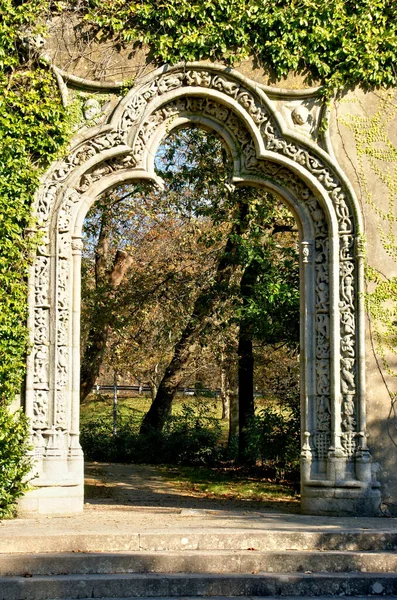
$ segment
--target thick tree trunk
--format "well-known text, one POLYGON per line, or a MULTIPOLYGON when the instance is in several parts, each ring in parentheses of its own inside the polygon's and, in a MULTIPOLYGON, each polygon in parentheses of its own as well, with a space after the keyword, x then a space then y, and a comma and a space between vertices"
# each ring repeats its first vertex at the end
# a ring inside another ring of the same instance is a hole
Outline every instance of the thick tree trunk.
MULTIPOLYGON (((240 323, 239 333, 238 356, 238 384, 239 406, 239 445, 238 458, 240 463, 245 463, 250 462, 247 455, 248 443, 248 426, 255 413, 254 400, 254 361, 252 335, 250 323, 248 319, 243 317, 240 323)), ((254 261, 246 267, 240 285, 240 290, 244 309, 248 306, 250 299, 254 292, 254 286, 258 273, 258 264, 254 261)))
POLYGON ((161 431, 167 419, 171 414, 173 399, 183 377, 184 369, 190 361, 189 344, 192 334, 191 327, 184 331, 185 334, 178 343, 175 349, 173 358, 168 366, 157 390, 157 392, 149 410, 145 416, 140 429, 140 434, 145 434, 152 430, 161 431))
POLYGON ((214 280, 210 287, 200 293, 195 302, 191 316, 174 350, 173 358, 167 368, 161 381, 155 398, 141 425, 140 433, 144 434, 151 430, 161 431, 171 411, 173 399, 184 375, 185 369, 189 364, 195 351, 198 337, 205 325, 207 319, 211 315, 216 304, 227 290, 232 276, 238 267, 236 236, 241 234, 246 226, 246 218, 248 205, 242 202, 239 208, 240 215, 226 244, 223 255, 218 264, 214 280))
POLYGON ((229 432, 228 443, 230 444, 234 438, 238 435, 239 431, 239 400, 238 391, 235 386, 232 385, 230 395, 230 404, 229 427, 229 432))
MULTIPOLYGON (((173 399, 182 380, 186 368, 189 364, 196 348, 196 339, 204 320, 212 311, 215 299, 211 296, 210 292, 207 290, 200 294, 196 300, 193 312, 179 340, 174 349, 174 353, 172 358, 159 385, 156 396, 149 410, 145 416, 141 426, 140 433, 144 434, 151 430, 161 431, 164 426, 166 420, 171 413, 173 399)), ((218 267, 219 277, 221 272, 223 277, 225 274, 225 269, 218 267)))
POLYGON ((239 443, 238 458, 240 463, 244 463, 248 462, 247 454, 248 442, 248 425, 250 420, 254 415, 254 396, 253 381, 254 363, 252 346, 252 340, 243 333, 240 336, 238 350, 239 365, 238 372, 239 423, 239 443))
POLYGON ((92 390, 98 377, 102 363, 105 351, 110 328, 108 325, 104 325, 99 329, 91 328, 89 335, 89 340, 87 344, 81 364, 80 377, 80 400, 82 403, 92 390))

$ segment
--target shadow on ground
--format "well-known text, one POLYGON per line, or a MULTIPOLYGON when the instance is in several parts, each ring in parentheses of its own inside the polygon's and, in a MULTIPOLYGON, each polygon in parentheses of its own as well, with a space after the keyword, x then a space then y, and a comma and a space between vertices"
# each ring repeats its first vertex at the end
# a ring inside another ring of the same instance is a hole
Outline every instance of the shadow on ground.
POLYGON ((138 510, 179 514, 190 510, 195 511, 199 510, 214 511, 225 510, 238 513, 244 512, 265 511, 292 514, 300 513, 300 503, 298 499, 282 500, 252 501, 224 498, 201 497, 167 480, 155 466, 147 465, 130 465, 106 463, 85 463, 85 507, 98 509, 102 507, 107 510, 115 509, 138 510))

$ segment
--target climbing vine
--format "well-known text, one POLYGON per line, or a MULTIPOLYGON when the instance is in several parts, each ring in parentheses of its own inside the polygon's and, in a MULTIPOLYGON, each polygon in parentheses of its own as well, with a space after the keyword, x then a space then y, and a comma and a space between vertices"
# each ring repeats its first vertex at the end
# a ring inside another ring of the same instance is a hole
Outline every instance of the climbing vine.
POLYGON ((1 426, 0 445, 1 470, 0 475, 0 518, 14 515, 17 499, 26 491, 30 460, 27 455, 28 446, 28 423, 21 411, 9 414, 9 406, 21 390, 25 367, 28 343, 27 314, 27 283, 28 271, 37 241, 33 233, 34 225, 31 216, 31 204, 42 174, 55 158, 70 136, 70 120, 61 103, 56 82, 47 64, 41 64, 37 50, 44 31, 43 23, 49 8, 47 0, 31 0, 27 2, 0 0, 0 307, 0 422, 1 426))
MULTIPOLYGON (((342 117, 340 121, 346 125, 354 134, 358 164, 358 173, 363 199, 372 210, 378 221, 378 234, 381 247, 391 260, 390 264, 397 265, 397 237, 394 230, 397 220, 397 148, 390 137, 390 127, 397 115, 397 99, 394 91, 383 91, 379 93, 380 99, 377 108, 373 114, 367 114, 342 117), (377 193, 375 198, 372 189, 375 180, 377 185, 377 193)), ((389 275, 387 263, 383 271, 368 264, 366 268, 367 291, 365 297, 367 311, 370 321, 375 353, 391 399, 391 415, 397 430, 397 392, 393 383, 397 377, 397 276, 389 275)))
POLYGON ((66 113, 61 104, 55 79, 47 65, 40 63, 34 47, 28 42, 43 33, 44 28, 42 24, 49 9, 47 0, 30 0, 26 2, 15 2, 11 0, 0 0, 0 128, 0 367, 0 404, 4 406, 10 402, 20 390, 24 369, 27 344, 26 311, 27 275, 35 239, 27 232, 32 225, 30 214, 31 202, 43 171, 54 159, 68 138, 70 129, 66 113))
POLYGON ((145 0, 136 3, 129 0, 114 0, 107 2, 100 0, 88 0, 85 4, 78 0, 73 3, 82 10, 86 21, 96 28, 99 37, 110 36, 122 44, 144 43, 149 45, 157 61, 171 63, 206 59, 225 60, 231 64, 252 55, 264 66, 273 70, 277 79, 293 71, 306 73, 308 77, 323 84, 324 93, 329 97, 334 89, 352 85, 363 85, 369 87, 395 85, 397 81, 397 3, 393 0, 329 0, 325 2, 310 0, 274 0, 270 1, 248 0, 145 0))

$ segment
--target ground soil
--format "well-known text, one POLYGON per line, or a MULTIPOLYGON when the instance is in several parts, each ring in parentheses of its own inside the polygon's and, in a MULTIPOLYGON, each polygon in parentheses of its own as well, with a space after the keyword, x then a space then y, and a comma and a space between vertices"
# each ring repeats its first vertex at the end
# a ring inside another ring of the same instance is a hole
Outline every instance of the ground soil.
POLYGON ((152 465, 141 465, 102 463, 91 462, 85 464, 85 508, 96 510, 141 510, 145 512, 170 513, 178 513, 193 510, 225 510, 239 512, 263 511, 289 513, 299 513, 300 507, 298 499, 271 501, 252 501, 224 498, 212 498, 185 488, 182 482, 168 481, 159 468, 152 465))

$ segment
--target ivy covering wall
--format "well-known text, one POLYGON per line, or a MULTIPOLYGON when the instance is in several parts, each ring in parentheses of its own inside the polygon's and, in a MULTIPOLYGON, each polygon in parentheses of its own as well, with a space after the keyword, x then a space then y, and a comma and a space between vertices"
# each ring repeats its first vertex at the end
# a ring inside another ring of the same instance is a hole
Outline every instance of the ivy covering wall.
POLYGON ((396 62, 397 54, 397 3, 393 0, 329 0, 322 2, 311 0, 196 0, 143 0, 137 3, 126 0, 89 0, 84 11, 86 21, 96 26, 98 34, 103 37, 110 36, 123 44, 138 42, 149 44, 159 62, 191 61, 210 58, 232 63, 252 55, 264 66, 273 70, 277 79, 293 71, 302 72, 324 85, 324 92, 329 95, 333 89, 351 85, 380 86, 397 84, 396 62))
POLYGON ((12 515, 15 509, 15 500, 24 493, 26 486, 25 478, 30 468, 30 462, 27 456, 28 444, 27 438, 28 426, 23 413, 9 414, 7 407, 21 390, 25 368, 28 334, 26 325, 27 309, 27 274, 34 250, 35 240, 29 231, 34 225, 30 216, 32 200, 42 173, 54 159, 69 137, 68 121, 60 100, 55 80, 46 65, 40 65, 24 40, 29 31, 33 33, 48 9, 48 3, 42 0, 30 0, 26 2, 0 0, 0 460, 2 468, 0 474, 0 518, 12 515))
POLYGON ((31 0, 24 2, 0 0, 0 227, 0 404, 8 404, 19 391, 24 371, 27 337, 26 316, 27 274, 32 252, 32 239, 27 230, 33 225, 30 216, 30 207, 42 173, 54 159, 69 137, 69 129, 65 111, 62 107, 55 79, 47 66, 39 63, 25 42, 28 32, 40 31, 40 23, 48 10, 48 2, 43 0, 31 0))

